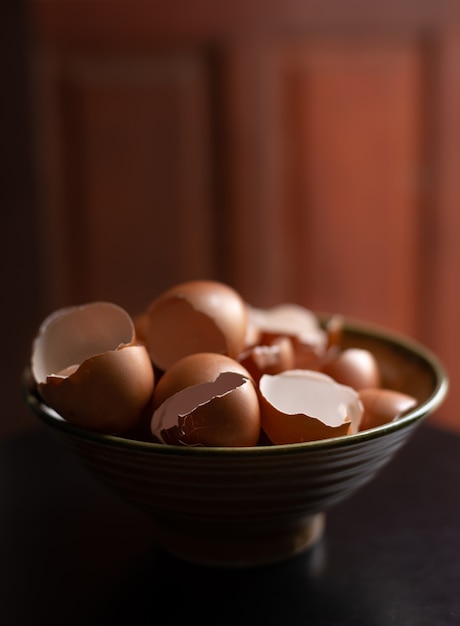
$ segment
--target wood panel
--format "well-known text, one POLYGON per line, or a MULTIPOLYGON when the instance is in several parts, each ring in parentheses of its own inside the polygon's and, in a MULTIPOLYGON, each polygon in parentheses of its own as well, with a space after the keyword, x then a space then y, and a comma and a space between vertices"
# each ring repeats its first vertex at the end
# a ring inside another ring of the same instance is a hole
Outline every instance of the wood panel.
POLYGON ((105 2, 98 0, 32 0, 33 20, 42 36, 62 49, 72 46, 98 47, 102 46, 117 49, 126 45, 136 48, 150 46, 152 42, 168 41, 182 46, 185 41, 226 43, 230 41, 251 40, 261 34, 282 33, 288 37, 301 34, 309 36, 316 33, 353 33, 436 32, 460 19, 460 5, 457 0, 387 0, 383 2, 376 0, 323 0, 319 2, 292 0, 234 0, 230 2, 216 2, 212 0, 150 0, 112 0, 105 2))
MULTIPOLYGON (((37 245, 38 237, 35 198, 35 173, 31 150, 33 135, 31 120, 31 101, 25 2, 20 0, 13 3, 3 3, 0 22, 0 70, 2 75, 0 106, 0 229, 1 236, 0 255, 0 326, 2 330, 2 357, 0 361, 0 391, 1 395, 0 438, 13 435, 28 428, 36 421, 23 404, 20 394, 20 382, 23 369, 30 353, 30 339, 35 331, 37 320, 42 313, 41 273, 37 245)), ((0 480, 15 481, 10 475, 5 473, 3 455, 0 461, 2 476, 0 480)))
POLYGON ((281 301, 296 301, 321 311, 337 311, 385 325, 410 335, 431 347, 444 363, 453 382, 444 410, 436 419, 451 428, 460 429, 456 408, 460 397, 454 381, 460 368, 458 331, 460 248, 459 244, 460 116, 460 37, 457 31, 443 38, 406 37, 325 39, 295 45, 251 43, 233 51, 229 65, 229 166, 231 206, 229 212, 231 246, 229 278, 249 300, 266 307, 281 301))
POLYGON ((290 203, 292 218, 286 239, 294 241, 297 232, 297 247, 301 270, 295 291, 316 309, 341 311, 350 315, 359 316, 409 332, 414 332, 414 308, 416 303, 417 225, 420 116, 420 72, 418 50, 411 43, 387 41, 382 43, 371 41, 317 46, 295 72, 293 84, 285 93, 290 95, 288 110, 296 109, 298 125, 291 121, 290 132, 283 135, 300 144, 296 152, 286 147, 286 154, 299 153, 294 177, 286 181, 284 195, 290 203))
MULTIPOLYGON (((256 50, 253 57, 254 76, 246 80, 261 91, 245 108, 249 133, 243 128, 233 139, 242 143, 232 148, 232 155, 250 154, 244 166, 233 164, 239 178, 235 186, 243 194, 252 193, 252 209, 239 197, 232 207, 233 268, 230 275, 247 295, 264 304, 285 300, 296 300, 320 310, 339 311, 384 323, 408 332, 414 332, 418 280, 417 272, 419 231, 421 112, 422 66, 419 46, 411 41, 364 40, 326 41, 294 45, 273 45, 264 51, 256 50), (251 230, 246 229, 251 214, 251 230)), ((248 73, 248 50, 241 58, 248 73)))
POLYGON ((211 213, 212 173, 208 75, 203 58, 194 53, 166 54, 153 56, 109 58, 99 55, 89 56, 69 55, 55 63, 47 59, 40 71, 47 76, 48 91, 45 96, 55 115, 50 118, 45 132, 54 139, 53 145, 47 142, 48 177, 55 179, 45 191, 44 207, 49 230, 47 255, 49 275, 54 276, 49 295, 53 306, 101 298, 113 300, 135 311, 146 305, 151 297, 174 282, 197 276, 211 276, 213 269, 213 218, 211 213))
POLYGON ((426 211, 424 230, 424 244, 422 252, 426 274, 421 305, 425 308, 424 325, 421 333, 424 340, 443 360, 451 380, 451 389, 443 410, 437 417, 439 423, 460 430, 458 411, 460 404, 460 389, 457 382, 460 371, 460 295, 459 284, 460 260, 460 28, 454 28, 445 34, 433 51, 433 61, 435 65, 433 89, 434 97, 430 169, 433 180, 430 210, 426 211))
MULTIPOLYGON (((429 344, 454 374, 458 369, 458 319, 460 304, 455 278, 460 266, 458 243, 460 193, 459 186, 459 32, 450 28, 459 21, 459 3, 393 0, 383 3, 325 1, 321 3, 238 1, 221 5, 206 0, 144 3, 34 0, 33 21, 36 37, 36 119, 41 207, 40 256, 44 301, 50 309, 77 300, 109 298, 136 311, 152 295, 171 283, 193 277, 216 277, 231 283, 253 304, 267 306, 290 299, 319 310, 338 311, 401 330, 429 344)), ((450 427, 460 428, 454 408, 460 397, 454 384, 443 417, 450 427)))

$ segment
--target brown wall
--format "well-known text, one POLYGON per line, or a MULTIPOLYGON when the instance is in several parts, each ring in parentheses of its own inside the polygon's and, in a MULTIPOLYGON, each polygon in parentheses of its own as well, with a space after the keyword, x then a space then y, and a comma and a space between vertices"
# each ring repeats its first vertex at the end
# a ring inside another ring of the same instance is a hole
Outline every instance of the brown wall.
POLYGON ((252 303, 261 307, 292 300, 321 311, 339 312, 394 328, 423 341, 443 358, 453 381, 451 396, 436 420, 460 430, 453 406, 460 396, 454 385, 458 360, 460 299, 456 283, 460 254, 457 243, 460 215, 460 6, 454 3, 397 1, 300 3, 292 1, 215 3, 206 1, 92 2, 33 1, 33 114, 40 235, 37 259, 42 310, 97 298, 113 299, 135 313, 163 288, 191 277, 213 277, 233 284, 252 303))
POLYGON ((2 406, 0 417, 0 436, 28 428, 35 423, 23 404, 20 393, 20 382, 22 371, 29 355, 30 341, 39 317, 46 310, 40 286, 41 279, 37 246, 38 242, 34 174, 31 115, 32 111, 29 78, 27 15, 25 3, 20 0, 2 3, 0 11, 0 73, 1 77, 0 114, 0 262, 0 326, 1 330, 0 383, 2 406))

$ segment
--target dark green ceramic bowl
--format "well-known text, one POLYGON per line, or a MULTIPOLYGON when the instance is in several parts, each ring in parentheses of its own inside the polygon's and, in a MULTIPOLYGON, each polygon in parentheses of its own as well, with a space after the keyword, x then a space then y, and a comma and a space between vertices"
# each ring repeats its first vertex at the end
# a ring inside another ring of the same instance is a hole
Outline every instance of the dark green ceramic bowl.
POLYGON ((228 566, 256 565, 285 558, 307 548, 323 534, 325 515, 333 506, 370 481, 404 444, 421 421, 440 406, 447 393, 448 379, 444 368, 431 352, 416 342, 383 329, 345 319, 343 347, 362 347, 371 350, 378 359, 386 386, 416 396, 419 405, 397 421, 349 436, 297 444, 243 448, 210 448, 170 446, 99 434, 78 428, 66 422, 40 400, 32 383, 29 369, 25 373, 24 393, 27 404, 64 445, 68 447, 95 476, 122 497, 151 516, 153 532, 159 545, 177 556, 197 562, 228 566))

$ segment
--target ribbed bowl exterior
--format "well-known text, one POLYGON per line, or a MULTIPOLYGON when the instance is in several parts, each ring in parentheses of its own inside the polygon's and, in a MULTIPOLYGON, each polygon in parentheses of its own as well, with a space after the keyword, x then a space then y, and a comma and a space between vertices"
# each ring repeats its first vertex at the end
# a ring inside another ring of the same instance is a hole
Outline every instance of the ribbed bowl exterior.
POLYGON ((252 564, 285 557, 308 545, 321 532, 317 520, 334 505, 371 480, 404 444, 421 421, 442 403, 448 388, 448 378, 442 366, 434 355, 418 344, 383 330, 347 322, 344 345, 360 346, 372 350, 380 362, 386 386, 410 393, 420 399, 417 407, 398 420, 354 435, 298 444, 244 448, 188 448, 139 441, 94 433, 72 426, 43 404, 30 381, 30 369, 25 372, 24 392, 26 403, 96 477, 120 496, 151 516, 153 527, 157 529, 160 544, 180 556, 220 564, 252 564))
POLYGON ((134 505, 152 514, 209 523, 258 523, 309 515, 325 511, 367 482, 388 462, 410 435, 417 423, 413 423, 376 438, 360 439, 329 447, 313 449, 293 445, 274 452, 271 448, 261 448, 250 453, 225 450, 220 453, 184 454, 159 446, 124 446, 122 441, 101 441, 81 437, 79 433, 59 429, 55 430, 58 436, 98 478, 134 505))

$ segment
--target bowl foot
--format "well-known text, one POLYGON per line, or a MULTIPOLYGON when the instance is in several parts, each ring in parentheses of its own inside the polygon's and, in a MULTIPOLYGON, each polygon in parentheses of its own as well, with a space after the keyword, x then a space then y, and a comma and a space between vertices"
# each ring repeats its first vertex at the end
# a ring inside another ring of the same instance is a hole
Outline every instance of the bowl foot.
POLYGON ((221 567, 249 567, 267 564, 283 560, 298 554, 314 546, 323 537, 325 524, 325 514, 319 513, 288 524, 284 523, 279 525, 256 524, 240 526, 229 524, 191 523, 187 521, 181 522, 174 520, 155 520, 155 537, 159 546, 176 557, 199 564, 221 567))

